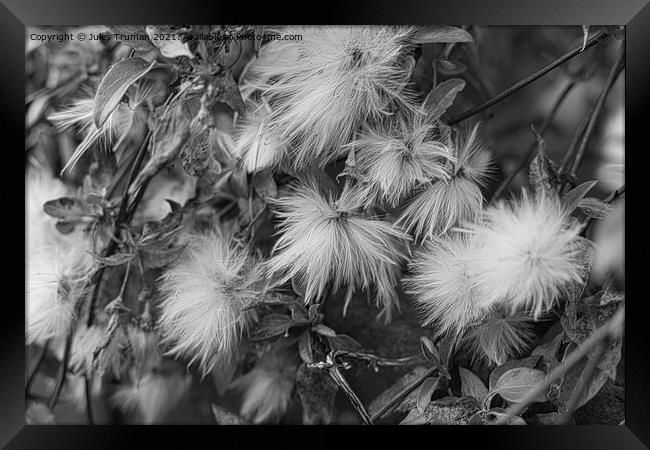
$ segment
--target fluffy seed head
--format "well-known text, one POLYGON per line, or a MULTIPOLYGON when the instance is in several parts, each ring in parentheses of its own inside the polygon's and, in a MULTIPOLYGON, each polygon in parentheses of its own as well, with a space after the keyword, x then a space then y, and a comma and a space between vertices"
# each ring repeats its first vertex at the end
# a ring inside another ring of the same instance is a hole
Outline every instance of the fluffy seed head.
POLYGON ((243 392, 243 400, 240 410, 241 415, 255 424, 266 423, 279 419, 287 409, 290 403, 295 381, 297 367, 294 354, 276 344, 270 351, 266 353, 252 370, 232 382, 230 388, 234 390, 243 392))
POLYGON ((480 187, 485 181, 489 173, 489 157, 477 139, 477 127, 475 126, 470 133, 461 135, 456 141, 455 151, 457 158, 453 165, 451 179, 443 179, 427 186, 408 204, 397 222, 403 226, 421 240, 442 235, 455 226, 467 221, 472 222, 476 221, 480 216, 483 203, 483 197, 480 187))
POLYGON ((25 184, 26 217, 27 233, 26 239, 29 248, 36 249, 48 244, 55 244, 67 239, 55 229, 56 220, 45 213, 42 206, 48 201, 67 196, 70 192, 66 186, 61 180, 42 170, 28 170, 26 175, 25 184))
POLYGON ((509 313, 497 310, 490 313, 484 322, 469 330, 465 338, 475 354, 485 359, 489 364, 501 365, 523 353, 531 344, 536 337, 531 320, 531 317, 521 312, 509 313))
POLYGON ((481 243, 476 252, 472 265, 483 304, 490 306, 501 304, 508 306, 513 310, 530 310, 535 318, 553 306, 571 282, 580 282, 582 277, 582 267, 578 245, 579 225, 569 220, 568 213, 557 198, 548 196, 530 197, 525 191, 520 199, 509 202, 501 202, 484 212, 482 223, 469 226, 476 234, 476 240, 481 243))
POLYGON ((347 145, 356 152, 357 170, 362 178, 361 182, 370 186, 370 191, 363 206, 368 207, 376 197, 394 207, 404 200, 416 187, 438 179, 449 180, 447 163, 454 160, 450 151, 443 143, 435 140, 435 126, 426 122, 426 115, 420 111, 399 116, 393 120, 380 122, 374 126, 366 127, 360 138, 347 145))
POLYGON ((26 314, 26 339, 28 344, 35 343, 43 343, 47 340, 65 337, 73 323, 77 301, 82 297, 87 276, 93 263, 93 259, 83 241, 77 241, 74 245, 69 246, 59 245, 48 245, 35 249, 30 249, 27 255, 26 314))
POLYGON ((250 306, 261 292, 261 273, 256 262, 249 257, 246 250, 237 247, 218 231, 192 236, 187 248, 177 261, 170 266, 160 279, 161 301, 159 323, 163 336, 163 342, 171 344, 168 354, 190 358, 189 364, 196 362, 204 375, 210 371, 218 354, 226 357, 231 354, 248 324, 249 317, 244 308, 250 306))
POLYGON ((283 283, 294 277, 304 280, 306 288, 305 298, 307 302, 317 299, 325 293, 326 286, 331 282, 333 291, 343 286, 364 289, 374 286, 382 290, 379 301, 388 318, 388 311, 397 301, 393 290, 399 279, 399 268, 405 257, 403 246, 405 235, 386 221, 363 216, 341 209, 335 204, 333 191, 324 186, 319 186, 313 179, 295 188, 287 195, 276 200, 277 215, 280 219, 280 236, 273 250, 274 256, 266 263, 270 273, 280 275, 279 283, 283 283))
POLYGON ((472 240, 464 235, 446 236, 429 244, 417 254, 411 266, 412 274, 404 279, 405 292, 413 297, 415 304, 421 315, 423 326, 435 325, 438 334, 453 333, 460 333, 480 320, 486 311, 481 307, 470 266, 474 251, 472 240))
POLYGON ((287 145, 289 149, 291 162, 296 169, 309 165, 323 166, 340 155, 342 145, 350 141, 355 130, 366 120, 379 118, 389 112, 391 104, 398 103, 408 107, 410 101, 404 89, 408 81, 403 65, 405 53, 414 30, 409 27, 346 26, 342 27, 316 27, 290 28, 281 31, 303 35, 300 41, 276 40, 263 47, 259 58, 249 68, 243 78, 243 84, 258 91, 273 110, 263 123, 274 145, 287 145))
POLYGON ((175 407, 187 392, 192 382, 191 374, 184 375, 175 373, 165 376, 155 373, 148 373, 135 383, 120 385, 111 397, 111 403, 125 413, 136 410, 140 415, 144 424, 151 424, 159 422, 167 413, 175 407))

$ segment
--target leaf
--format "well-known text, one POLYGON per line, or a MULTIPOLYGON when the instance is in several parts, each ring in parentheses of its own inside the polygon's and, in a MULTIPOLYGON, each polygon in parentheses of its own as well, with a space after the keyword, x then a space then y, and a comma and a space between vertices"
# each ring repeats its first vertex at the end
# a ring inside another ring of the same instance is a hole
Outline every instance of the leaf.
POLYGON ((313 363, 313 352, 311 342, 311 334, 309 331, 305 331, 300 337, 298 343, 299 354, 304 363, 313 363))
MULTIPOLYGON (((429 369, 425 367, 419 366, 397 379, 395 383, 381 393, 372 401, 368 407, 368 412, 371 416, 375 414, 381 409, 397 395, 416 380, 421 378, 429 369)), ((392 411, 397 412, 402 412, 416 407, 418 389, 415 389, 400 403, 394 406, 391 410, 387 411, 387 414, 392 411)))
POLYGON ((272 199, 276 197, 278 193, 278 189, 270 169, 267 169, 253 174, 252 179, 252 185, 253 187, 263 199, 272 199))
POLYGON ((211 404, 211 408, 214 418, 218 425, 245 425, 247 424, 246 420, 239 416, 215 404, 211 404))
POLYGON ((416 407, 423 414, 428 404, 431 400, 431 396, 438 386, 440 378, 438 377, 430 377, 425 379, 418 391, 416 403, 416 407))
POLYGON ((509 370, 516 368, 535 368, 539 361, 542 356, 536 355, 531 355, 531 356, 517 360, 512 360, 507 362, 502 365, 495 368, 491 373, 489 379, 489 383, 490 389, 494 389, 497 381, 503 374, 509 370))
POLYGON ((585 196, 598 182, 597 180, 593 180, 582 183, 576 187, 566 193, 563 197, 562 201, 566 208, 568 212, 573 212, 577 208, 579 204, 585 196))
POLYGON ((271 313, 262 318, 253 332, 251 338, 252 341, 258 341, 265 340, 287 333, 290 328, 297 324, 289 315, 278 313, 271 313))
POLYGON ((190 50, 188 44, 182 41, 179 35, 173 32, 167 27, 148 25, 146 28, 146 32, 152 42, 160 51, 163 56, 173 58, 183 56, 193 59, 195 56, 190 50))
POLYGON ((264 35, 264 26, 256 25, 257 26, 253 26, 254 40, 254 50, 257 58, 258 56, 259 58, 259 51, 261 47, 262 43, 262 39, 264 35))
POLYGON ((90 212, 87 209, 86 205, 80 199, 69 197, 62 197, 57 199, 48 201, 43 204, 43 211, 50 216, 61 219, 76 220, 88 216, 90 212))
POLYGON ((151 143, 152 155, 150 159, 134 181, 128 191, 132 195, 147 179, 151 179, 155 175, 166 165, 176 158, 190 137, 190 121, 181 108, 177 107, 161 118, 153 132, 151 143))
POLYGON ((613 207, 609 204, 599 199, 592 197, 588 197, 582 199, 578 204, 578 208, 586 215, 590 217, 598 219, 602 219, 606 217, 611 211, 613 207))
POLYGON ((539 413, 534 416, 538 424, 543 425, 559 425, 563 424, 564 416, 556 412, 551 412, 549 413, 539 413))
POLYGON ((556 169, 555 164, 546 154, 546 143, 539 133, 533 128, 537 141, 537 153, 531 162, 529 168, 529 183, 534 194, 538 196, 545 194, 556 194, 561 183, 560 178, 556 169))
MULTIPOLYGON (((622 301, 610 301, 600 302, 602 298, 606 291, 584 299, 569 301, 560 322, 567 336, 574 342, 579 345, 591 336, 598 329, 610 321, 611 317, 621 308, 622 301)), ((598 357, 597 367, 614 380, 616 376, 616 368, 621 357, 621 351, 622 339, 611 340, 601 357, 598 357)), ((593 348, 586 356, 591 359, 598 356, 597 350, 593 348)))
POLYGON ((155 60, 150 63, 143 59, 138 57, 127 58, 113 65, 104 76, 97 90, 94 101, 93 120, 97 128, 101 128, 111 114, 117 107, 124 96, 129 87, 149 72, 156 64, 155 60))
POLYGON ((148 268, 160 268, 168 265, 175 261, 183 252, 188 244, 182 244, 184 245, 174 246, 165 249, 151 248, 147 247, 139 249, 143 265, 148 268))
POLYGON ((448 76, 455 76, 463 73, 468 70, 466 65, 458 61, 453 62, 449 60, 445 59, 440 59, 435 62, 437 72, 443 75, 448 76))
POLYGON ((565 335, 563 332, 557 335, 550 341, 539 345, 531 352, 531 356, 540 356, 542 360, 540 367, 544 372, 548 373, 560 364, 562 357, 559 352, 563 342, 565 335))
POLYGON ((136 253, 117 253, 106 257, 104 257, 97 255, 95 257, 96 262, 105 266, 113 267, 125 264, 133 259, 136 253))
POLYGON ((423 105, 427 112, 429 121, 434 121, 440 118, 452 104, 457 94, 465 88, 465 81, 460 79, 451 79, 443 82, 433 88, 426 98, 423 105))
POLYGON ((460 28, 451 26, 435 26, 433 25, 420 27, 412 38, 411 41, 416 44, 440 43, 461 42, 469 42, 474 43, 473 37, 466 31, 460 28))
POLYGON ((362 345, 357 341, 351 337, 347 335, 343 334, 338 334, 335 336, 326 336, 327 340, 332 350, 337 350, 356 351, 361 349, 362 345))
MULTIPOLYGON (((519 367, 507 371, 499 377, 490 393, 494 394, 498 393, 503 399, 511 403, 516 403, 522 400, 527 393, 536 385, 544 380, 545 375, 542 371, 525 367, 519 367)), ((537 402, 543 402, 547 401, 547 397, 546 393, 542 393, 532 401, 537 402)))
MULTIPOLYGON (((581 381, 584 376, 584 369, 588 360, 587 358, 582 358, 581 362, 573 366, 564 376, 558 390, 557 400, 558 412, 563 413, 567 412, 567 405, 576 387, 581 381)), ((575 405, 575 409, 582 407, 596 395, 605 384, 608 377, 607 373, 596 368, 592 375, 590 382, 583 390, 582 394, 575 405)))
POLYGON ((459 369, 461 381, 461 392, 463 396, 469 396, 474 398, 481 404, 489 391, 478 376, 466 368, 459 366, 459 369))
POLYGON ((332 423, 334 419, 334 405, 338 388, 326 371, 308 368, 304 363, 297 369, 296 380, 296 390, 301 401, 302 405, 302 416, 304 425, 327 425, 332 423))
POLYGON ((216 90, 213 94, 213 100, 227 105, 235 112, 244 118, 246 110, 238 85, 230 71, 225 71, 222 75, 215 87, 216 90))
POLYGON ((323 324, 316 324, 314 328, 314 331, 324 336, 330 337, 334 337, 336 336, 336 332, 329 327, 323 324))
POLYGON ((437 349, 431 339, 423 335, 420 339, 421 345, 421 349, 423 354, 426 359, 434 363, 439 369, 442 367, 442 363, 440 355, 437 349))

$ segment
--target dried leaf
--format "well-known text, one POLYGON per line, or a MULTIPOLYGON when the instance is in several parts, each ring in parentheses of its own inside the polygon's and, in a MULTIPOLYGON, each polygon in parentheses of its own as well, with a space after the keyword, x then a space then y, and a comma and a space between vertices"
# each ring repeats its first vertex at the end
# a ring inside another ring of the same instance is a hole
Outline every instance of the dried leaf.
POLYGON ((155 60, 150 63, 143 59, 138 57, 127 58, 113 65, 104 76, 97 90, 94 101, 94 106, 93 119, 97 128, 101 128, 111 114, 119 104, 129 87, 149 72, 156 64, 155 60))
POLYGON ((43 210, 46 214, 59 219, 74 220, 78 220, 91 214, 91 211, 86 204, 77 198, 67 197, 62 197, 57 199, 48 201, 43 204, 43 210))
POLYGON ((266 340, 287 333, 290 328, 294 326, 310 324, 310 322, 305 323, 297 322, 288 315, 279 313, 271 313, 262 318, 253 332, 251 336, 251 341, 257 341, 266 340))
POLYGON ((529 168, 529 183, 534 194, 538 196, 546 194, 551 195, 555 195, 558 191, 561 181, 554 162, 546 155, 546 144, 543 138, 533 128, 537 141, 537 154, 531 162, 529 168))
MULTIPOLYGON (((558 390, 557 399, 558 412, 563 413, 567 412, 567 405, 576 387, 584 377, 584 369, 589 359, 583 358, 581 362, 573 366, 564 376, 558 390)), ((590 382, 583 390, 582 394, 578 400, 575 407, 577 409, 583 406, 597 394, 606 382, 608 377, 607 373, 596 368, 592 375, 590 382)))
POLYGON ((458 79, 451 79, 445 81, 434 87, 425 100, 423 106, 427 112, 429 121, 434 121, 440 118, 452 104, 457 94, 465 88, 465 81, 458 79))
POLYGON ((417 416, 409 421, 406 419, 399 424, 403 425, 419 423, 433 425, 468 425, 470 418, 480 410, 474 398, 470 397, 446 397, 441 399, 430 402, 421 416, 417 416))

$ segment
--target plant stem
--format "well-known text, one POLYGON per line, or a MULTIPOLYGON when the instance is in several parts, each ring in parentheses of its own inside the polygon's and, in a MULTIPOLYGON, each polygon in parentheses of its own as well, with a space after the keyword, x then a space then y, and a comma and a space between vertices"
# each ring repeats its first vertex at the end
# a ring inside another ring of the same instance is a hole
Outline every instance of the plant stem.
MULTIPOLYGON (((128 224, 135 208, 127 209, 129 188, 137 176, 147 151, 147 145, 151 136, 151 131, 149 130, 142 143, 130 174, 129 179, 125 187, 120 207, 115 223, 115 230, 119 229, 122 224, 128 224)), ((89 307, 87 322, 87 327, 91 327, 94 322, 94 312, 98 298, 104 273, 106 267, 104 266, 97 271, 94 278, 94 287, 89 307)), ((102 256, 105 258, 112 255, 117 249, 118 245, 115 240, 111 240, 108 245, 102 256)), ((136 197, 138 203, 141 198, 141 193, 147 186, 142 186, 136 197)))
POLYGON ((347 396, 351 403, 362 419, 364 424, 369 425, 373 425, 373 422, 364 406, 358 397, 349 385, 347 381, 340 372, 336 365, 332 365, 329 369, 329 373, 335 382, 347 396))
POLYGON ((463 113, 456 117, 450 119, 447 123, 449 125, 454 125, 464 120, 481 112, 520 90, 551 71, 602 40, 608 34, 601 30, 588 39, 584 47, 581 45, 568 52, 544 67, 513 85, 482 104, 463 113))
POLYGON ((592 110, 587 124, 578 146, 570 152, 567 158, 567 165, 571 160, 570 168, 568 176, 568 180, 563 187, 563 191, 569 183, 573 184, 585 153, 587 145, 596 127, 596 124, 604 105, 608 95, 612 88, 618 76, 622 71, 625 65, 625 44, 623 41, 620 48, 618 57, 611 69, 605 84, 592 110))
POLYGON ((92 381, 89 375, 84 375, 85 387, 86 411, 88 422, 90 425, 94 425, 94 418, 92 400, 92 389, 91 385, 92 381))
MULTIPOLYGON (((519 163, 515 169, 509 173, 507 177, 503 181, 496 189, 490 201, 490 203, 494 202, 507 188, 514 179, 517 174, 525 167, 528 167, 536 155, 539 144, 537 140, 531 144, 526 155, 519 163)), ((539 133, 542 137, 546 133, 559 109, 566 98, 576 84, 574 81, 570 81, 563 89, 555 100, 550 112, 544 121, 540 129, 539 133)))
POLYGON ((609 321, 598 329, 586 340, 579 345, 578 348, 568 355, 567 359, 553 370, 539 383, 532 388, 524 397, 521 401, 508 408, 505 415, 498 419, 494 424, 497 425, 502 425, 509 422, 514 416, 518 415, 538 397, 548 391, 551 385, 560 379, 592 349, 606 339, 618 339, 623 334, 624 310, 622 306, 609 321))
POLYGON ((31 373, 28 377, 26 382, 25 391, 29 392, 41 365, 42 365, 48 350, 50 342, 49 338, 43 346, 41 351, 38 356, 37 361, 31 373))
POLYGON ((51 396, 48 402, 48 408, 52 411, 58 402, 65 380, 65 376, 67 371, 73 342, 73 330, 72 326, 67 336, 63 358, 63 359, 60 365, 55 386, 51 396))
POLYGON ((416 380, 405 388, 394 397, 388 402, 379 409, 371 418, 374 422, 375 421, 379 420, 382 416, 393 408, 393 407, 421 385, 424 381, 435 373, 438 369, 435 367, 431 368, 416 380))

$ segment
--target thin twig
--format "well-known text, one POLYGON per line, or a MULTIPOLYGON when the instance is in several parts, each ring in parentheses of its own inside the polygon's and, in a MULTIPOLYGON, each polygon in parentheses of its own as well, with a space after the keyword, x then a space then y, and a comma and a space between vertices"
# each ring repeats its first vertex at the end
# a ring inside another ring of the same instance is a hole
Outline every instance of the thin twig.
POLYGON ((586 340, 579 345, 574 351, 570 353, 565 361, 553 370, 539 383, 532 388, 524 397, 521 401, 509 407, 505 414, 493 424, 500 425, 508 423, 514 416, 518 415, 536 399, 542 394, 547 393, 551 385, 560 379, 590 351, 604 340, 609 339, 615 340, 622 336, 623 331, 624 313, 624 307, 622 307, 609 321, 598 329, 586 340))
POLYGON ((29 392, 32 385, 35 379, 40 367, 44 360, 48 350, 50 342, 49 338, 45 343, 37 358, 37 361, 32 371, 28 377, 26 382, 25 391, 29 392))
POLYGON ((89 425, 94 425, 94 418, 92 400, 92 389, 91 385, 92 381, 89 375, 84 375, 85 387, 86 412, 89 425))
MULTIPOLYGON (((507 189, 510 184, 521 170, 529 166, 537 153, 537 150, 539 146, 539 141, 535 140, 528 149, 526 156, 522 159, 514 170, 510 172, 500 185, 496 189, 490 200, 491 203, 498 199, 503 192, 507 189)), ((568 95, 576 84, 575 81, 570 81, 562 90, 556 99, 548 115, 545 119, 539 131, 539 135, 543 136, 551 125, 560 107, 568 95)))
POLYGON ((575 154, 568 154, 567 162, 572 160, 568 176, 568 180, 563 187, 563 190, 569 183, 573 184, 585 153, 587 145, 596 127, 597 122, 608 95, 619 75, 622 71, 625 65, 625 43, 622 42, 618 57, 611 69, 605 84, 599 95, 594 107, 589 116, 589 120, 583 135, 580 140, 580 144, 575 149, 575 154))
POLYGON ((60 365, 55 386, 51 396, 48 402, 48 408, 52 411, 58 402, 65 380, 65 376, 67 371, 73 342, 73 330, 72 326, 67 336, 63 358, 63 359, 60 365))
POLYGON ((329 369, 329 374, 335 382, 347 396, 351 403, 362 419, 364 424, 369 425, 373 425, 373 422, 363 404, 351 388, 346 379, 345 379, 336 365, 332 365, 329 369))
POLYGON ((526 86, 545 75, 551 71, 602 40, 608 34, 601 30, 592 36, 587 42, 585 46, 581 45, 575 48, 534 73, 523 79, 482 104, 463 113, 456 117, 450 119, 447 123, 449 125, 454 125, 466 119, 479 113, 515 93, 526 86))

